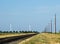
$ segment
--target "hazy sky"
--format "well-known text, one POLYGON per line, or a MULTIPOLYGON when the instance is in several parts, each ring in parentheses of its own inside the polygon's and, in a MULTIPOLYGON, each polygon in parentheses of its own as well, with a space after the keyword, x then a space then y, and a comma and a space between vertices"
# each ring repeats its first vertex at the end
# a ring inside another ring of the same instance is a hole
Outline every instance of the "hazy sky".
MULTIPOLYGON (((53 29, 54 29, 54 16, 56 12, 56 15, 57 15, 57 32, 60 29, 60 0, 0 0, 0 30, 9 30, 9 24, 11 24, 12 25, 12 30, 28 30, 29 28, 28 28, 30 24, 31 30, 37 30, 37 31, 41 31, 44 30, 45 27, 46 27, 46 25, 48 25, 48 23, 50 23, 51 19, 52 19, 53 22, 53 29)), ((48 27, 48 26, 47 27, 48 27)))

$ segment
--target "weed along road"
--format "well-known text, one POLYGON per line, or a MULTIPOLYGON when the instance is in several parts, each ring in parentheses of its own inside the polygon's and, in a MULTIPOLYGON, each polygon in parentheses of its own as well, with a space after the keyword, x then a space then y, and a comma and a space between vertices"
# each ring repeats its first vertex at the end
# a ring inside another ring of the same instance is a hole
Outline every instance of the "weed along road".
POLYGON ((20 40, 22 40, 26 39, 35 35, 38 35, 36 34, 28 34, 28 35, 16 36, 3 38, 0 38, 0 44, 8 44, 8 43, 20 40))

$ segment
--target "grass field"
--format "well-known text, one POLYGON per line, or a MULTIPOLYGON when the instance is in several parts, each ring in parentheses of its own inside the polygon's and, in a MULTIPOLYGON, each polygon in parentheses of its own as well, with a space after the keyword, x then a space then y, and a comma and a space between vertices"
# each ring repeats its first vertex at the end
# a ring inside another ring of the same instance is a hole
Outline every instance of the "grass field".
POLYGON ((18 43, 21 44, 60 44, 60 34, 54 34, 46 33, 42 33, 37 35, 33 37, 32 36, 29 40, 25 40, 25 42, 18 43))

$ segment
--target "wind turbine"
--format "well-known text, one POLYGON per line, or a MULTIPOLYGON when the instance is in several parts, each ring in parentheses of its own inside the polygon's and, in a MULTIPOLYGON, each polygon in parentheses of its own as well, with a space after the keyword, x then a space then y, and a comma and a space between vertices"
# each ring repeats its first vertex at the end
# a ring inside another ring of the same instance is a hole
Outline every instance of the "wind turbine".
POLYGON ((29 30, 27 31, 31 31, 31 25, 29 25, 29 30))
POLYGON ((12 31, 12 24, 10 24, 10 31, 12 31))

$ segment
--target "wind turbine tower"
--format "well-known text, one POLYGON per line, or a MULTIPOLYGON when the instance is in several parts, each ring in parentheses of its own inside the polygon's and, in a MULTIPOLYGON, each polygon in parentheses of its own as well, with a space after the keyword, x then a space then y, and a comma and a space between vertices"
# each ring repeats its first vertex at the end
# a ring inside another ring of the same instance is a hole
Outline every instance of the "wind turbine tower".
POLYGON ((55 35, 56 33, 56 13, 55 15, 55 35))
POLYGON ((52 32, 52 19, 51 21, 51 34, 52 32))

